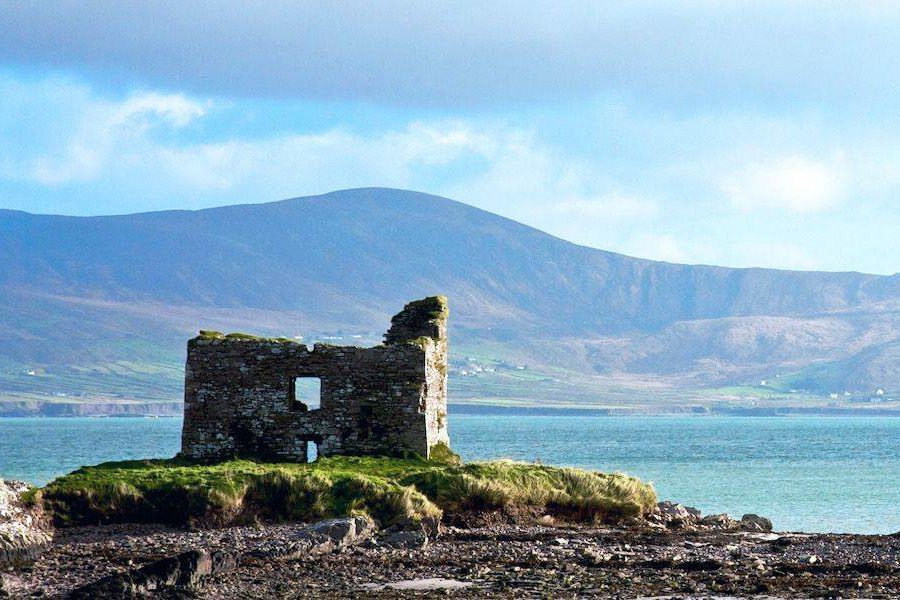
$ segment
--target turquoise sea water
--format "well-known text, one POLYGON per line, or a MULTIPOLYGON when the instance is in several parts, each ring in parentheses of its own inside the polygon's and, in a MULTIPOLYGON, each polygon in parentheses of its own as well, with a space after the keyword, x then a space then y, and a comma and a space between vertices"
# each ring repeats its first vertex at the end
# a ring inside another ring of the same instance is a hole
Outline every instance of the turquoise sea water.
MULTIPOLYGON (((727 512, 737 516, 751 511, 769 516, 780 530, 886 533, 900 532, 900 418, 774 417, 630 417, 471 415, 451 415, 450 427, 454 447, 467 461, 502 457, 612 471, 620 470, 653 482, 661 498, 671 499, 700 508, 704 513, 727 512)), ((181 419, 20 419, 0 419, 0 477, 42 484, 81 465, 121 459, 171 456, 179 449, 181 419)))

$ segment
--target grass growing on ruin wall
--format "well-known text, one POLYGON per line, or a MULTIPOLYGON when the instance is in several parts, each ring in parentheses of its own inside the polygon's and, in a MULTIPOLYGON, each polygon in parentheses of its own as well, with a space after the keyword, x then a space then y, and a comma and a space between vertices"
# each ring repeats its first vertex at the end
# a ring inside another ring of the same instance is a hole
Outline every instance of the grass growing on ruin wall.
POLYGON ((213 330, 200 330, 198 334, 194 339, 210 341, 213 340, 249 340, 266 342, 299 344, 298 340, 284 337, 265 337, 247 333, 239 332, 234 332, 226 334, 213 330))
POLYGON ((432 528, 444 514, 512 509, 529 509, 574 519, 611 521, 642 515, 657 502, 653 487, 623 474, 605 474, 574 469, 501 461, 455 465, 423 460, 368 457, 331 457, 310 464, 270 463, 237 460, 211 465, 196 465, 178 459, 117 462, 85 467, 56 480, 35 493, 34 500, 43 502, 59 526, 119 522, 161 522, 177 524, 220 525, 255 521, 308 520, 362 513, 370 515, 383 525, 420 523, 432 528))

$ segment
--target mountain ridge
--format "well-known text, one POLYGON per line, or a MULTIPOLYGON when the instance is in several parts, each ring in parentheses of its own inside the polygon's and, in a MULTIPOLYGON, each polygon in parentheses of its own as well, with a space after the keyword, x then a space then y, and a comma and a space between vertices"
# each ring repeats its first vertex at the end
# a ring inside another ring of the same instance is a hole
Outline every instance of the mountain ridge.
POLYGON ((242 203, 193 209, 165 209, 124 213, 93 215, 69 215, 57 213, 35 213, 18 209, 8 209, 0 207, 0 218, 5 214, 23 215, 28 217, 74 219, 114 219, 145 216, 179 214, 193 214, 241 208, 262 207, 300 202, 327 197, 369 192, 387 192, 418 195, 453 204, 509 222, 573 246, 638 261, 685 267, 699 267, 740 271, 766 271, 779 272, 857 275, 881 278, 900 277, 900 272, 889 274, 879 274, 856 270, 791 269, 774 267, 737 267, 707 263, 678 262, 655 259, 650 259, 578 243, 552 234, 535 227, 463 202, 439 195, 398 188, 370 186, 370 187, 347 188, 316 195, 294 197, 271 201, 242 203))
MULTIPOLYGON (((874 349, 894 343, 895 305, 900 306, 900 276, 677 264, 637 258, 568 242, 534 228, 457 201, 421 193, 385 188, 359 188, 266 203, 95 217, 41 215, 0 209, 0 291, 0 332, 9 343, 0 353, 0 387, 26 393, 30 381, 14 374, 36 363, 43 369, 95 373, 107 362, 121 362, 121 344, 141 347, 138 363, 157 364, 152 353, 159 351, 168 370, 183 350, 180 345, 191 321, 195 330, 212 323, 268 332, 357 330, 375 332, 383 320, 409 299, 441 292, 450 296, 454 336, 465 350, 492 348, 495 360, 519 359, 549 372, 568 367, 562 381, 577 380, 589 398, 592 379, 610 374, 630 377, 638 390, 645 374, 662 377, 670 388, 743 384, 783 364, 797 372, 829 362, 846 364, 857 353, 876 353, 853 367, 858 371, 885 359, 874 349), (747 352, 735 352, 733 340, 746 339, 747 352), (616 356, 596 344, 626 348, 616 356), (61 344, 81 349, 69 359, 61 344), (146 317, 133 308, 155 306, 146 317), (665 363, 682 366, 675 374, 665 363), (766 360, 767 351, 783 363, 766 360)), ((866 376, 854 372, 844 380, 864 380, 866 376)))

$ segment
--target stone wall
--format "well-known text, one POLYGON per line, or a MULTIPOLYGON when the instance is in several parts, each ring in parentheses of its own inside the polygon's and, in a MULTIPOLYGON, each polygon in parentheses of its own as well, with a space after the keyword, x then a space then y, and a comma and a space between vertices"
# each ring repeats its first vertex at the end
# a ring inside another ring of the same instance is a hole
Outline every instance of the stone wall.
POLYGON ((243 456, 272 460, 306 461, 308 441, 317 443, 319 456, 350 454, 400 455, 411 452, 427 457, 436 442, 449 443, 447 428, 447 305, 444 297, 432 297, 410 303, 395 317, 382 345, 371 348, 345 347, 316 344, 313 349, 289 339, 266 339, 238 334, 203 333, 189 341, 185 378, 185 410, 181 453, 188 458, 211 461, 243 456), (297 377, 319 377, 321 382, 321 408, 311 410, 293 397, 294 382, 297 377))

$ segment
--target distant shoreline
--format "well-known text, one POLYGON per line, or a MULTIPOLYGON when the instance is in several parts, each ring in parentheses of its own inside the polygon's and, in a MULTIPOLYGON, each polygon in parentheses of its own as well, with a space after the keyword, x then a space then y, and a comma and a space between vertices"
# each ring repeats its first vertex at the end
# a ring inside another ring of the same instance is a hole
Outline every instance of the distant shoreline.
MULTIPOLYGON (((606 417, 786 417, 808 416, 829 417, 900 417, 900 410, 887 408, 808 407, 721 407, 711 408, 692 406, 666 406, 654 409, 618 407, 608 408, 558 407, 532 407, 452 403, 449 410, 454 414, 463 415, 557 416, 606 417)), ((180 417, 182 413, 182 402, 56 402, 26 401, 22 402, 0 402, 0 418, 26 418, 31 417, 64 418, 94 417, 99 418, 129 418, 180 417)))
POLYGON ((749 408, 722 408, 706 410, 695 410, 691 407, 685 407, 681 410, 677 410, 673 407, 666 407, 670 410, 648 411, 624 408, 596 409, 574 407, 570 408, 556 407, 511 407, 491 405, 450 404, 450 410, 457 415, 507 415, 530 416, 580 416, 613 417, 729 417, 737 416, 752 417, 784 417, 807 416, 836 417, 900 417, 900 410, 886 409, 858 409, 811 407, 771 407, 749 408))

